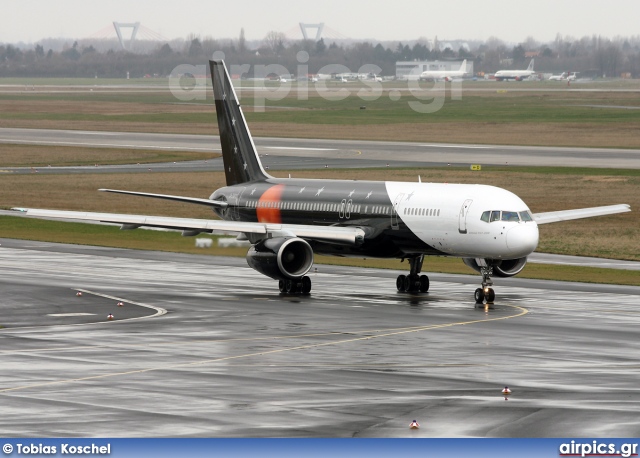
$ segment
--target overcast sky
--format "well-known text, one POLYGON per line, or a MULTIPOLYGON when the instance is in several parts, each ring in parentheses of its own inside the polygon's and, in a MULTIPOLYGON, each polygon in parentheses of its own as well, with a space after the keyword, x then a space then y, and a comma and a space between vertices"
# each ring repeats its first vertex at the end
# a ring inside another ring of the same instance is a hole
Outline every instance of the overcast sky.
POLYGON ((495 36, 507 42, 523 42, 529 35, 542 42, 553 40, 557 33, 577 37, 596 34, 608 37, 640 35, 640 0, 609 0, 605 2, 593 0, 448 0, 243 0, 134 1, 130 0, 3 0, 0 18, 0 42, 35 42, 43 38, 87 38, 108 27, 113 21, 136 22, 168 39, 183 38, 192 33, 202 37, 237 38, 242 27, 248 40, 261 39, 271 30, 288 33, 292 38, 301 38, 298 23, 324 23, 329 29, 327 35, 349 38, 384 40, 409 40, 425 37, 432 39, 484 39, 495 36))

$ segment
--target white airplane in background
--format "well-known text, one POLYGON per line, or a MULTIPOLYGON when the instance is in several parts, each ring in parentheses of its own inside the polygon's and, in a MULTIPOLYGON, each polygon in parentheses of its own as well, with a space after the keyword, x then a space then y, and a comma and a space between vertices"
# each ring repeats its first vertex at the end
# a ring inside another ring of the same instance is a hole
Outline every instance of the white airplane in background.
POLYGON ((562 74, 558 75, 553 75, 549 77, 549 80, 562 81, 572 81, 576 80, 578 72, 563 72, 562 74))
POLYGON ((500 70, 495 73, 495 81, 501 81, 511 79, 517 81, 521 81, 530 77, 535 74, 534 69, 534 59, 532 59, 527 69, 528 70, 500 70))
POLYGON ((547 79, 550 81, 561 81, 566 80, 567 76, 567 72, 564 72, 559 75, 552 75, 547 79))
MULTIPOLYGON (((226 182, 226 186, 216 190, 207 198, 201 198, 105 189, 100 191, 164 199, 208 206, 221 219, 194 219, 173 217, 31 209, 23 209, 28 217, 74 219, 120 224, 122 229, 157 227, 181 231, 184 236, 223 230, 238 233, 241 240, 248 240, 252 245, 246 256, 248 264, 257 271, 278 281, 280 293, 309 294, 312 280, 307 275, 313 264, 315 253, 342 256, 408 259, 410 267, 408 274, 397 276, 396 287, 399 292, 424 293, 429 290, 429 277, 420 274, 425 256, 445 256, 461 258, 463 262, 482 274, 482 287, 475 290, 475 303, 493 302, 495 298, 492 276, 509 277, 519 273, 538 244, 538 225, 631 211, 627 204, 533 214, 518 196, 497 186, 439 183, 275 178, 267 173, 261 163, 224 62, 217 59, 210 64, 226 182)), ((247 279, 247 290, 251 289, 251 281, 247 279)))
POLYGON ((460 66, 459 70, 429 70, 425 71, 420 74, 420 80, 437 80, 452 81, 453 78, 462 78, 466 74, 466 70, 467 60, 465 59, 460 66))

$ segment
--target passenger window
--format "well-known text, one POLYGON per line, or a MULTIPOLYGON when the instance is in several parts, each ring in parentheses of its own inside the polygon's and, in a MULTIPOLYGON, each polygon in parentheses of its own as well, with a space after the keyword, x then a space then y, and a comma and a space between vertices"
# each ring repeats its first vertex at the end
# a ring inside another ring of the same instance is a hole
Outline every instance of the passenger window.
POLYGON ((529 213, 530 212, 524 211, 519 213, 520 215, 520 219, 523 221, 532 221, 533 219, 529 213))
POLYGON ((491 211, 491 213, 490 222, 497 221, 501 220, 500 219, 500 211, 491 211))
POLYGON ((502 214, 502 221, 515 222, 519 221, 519 217, 517 212, 509 211, 503 211, 502 214))
POLYGON ((490 219, 490 211, 486 211, 482 213, 481 220, 488 223, 490 219))

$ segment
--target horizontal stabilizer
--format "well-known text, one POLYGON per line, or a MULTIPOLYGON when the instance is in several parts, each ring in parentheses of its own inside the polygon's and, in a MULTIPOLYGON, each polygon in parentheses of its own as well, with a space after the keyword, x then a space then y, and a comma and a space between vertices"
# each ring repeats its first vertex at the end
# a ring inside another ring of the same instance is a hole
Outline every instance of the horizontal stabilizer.
POLYGON ((211 200, 209 199, 194 198, 182 196, 169 195, 149 193, 126 191, 122 190, 102 189, 98 191, 131 195, 177 201, 181 202, 198 204, 212 207, 223 208, 227 207, 227 202, 211 200))
POLYGON ((627 212, 631 211, 630 206, 626 204, 620 204, 616 205, 570 210, 556 211, 552 212, 538 213, 533 214, 533 217, 537 224, 544 224, 571 220, 585 218, 610 215, 614 214, 627 212))

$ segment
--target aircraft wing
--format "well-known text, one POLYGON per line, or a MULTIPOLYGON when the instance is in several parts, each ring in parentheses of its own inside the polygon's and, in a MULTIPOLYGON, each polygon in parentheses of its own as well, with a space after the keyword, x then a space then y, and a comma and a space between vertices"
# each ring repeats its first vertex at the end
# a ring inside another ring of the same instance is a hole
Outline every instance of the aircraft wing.
POLYGON ((228 204, 225 202, 206 199, 195 198, 180 196, 148 193, 128 191, 108 189, 99 189, 99 191, 106 192, 123 194, 139 196, 156 198, 168 200, 211 206, 211 207, 226 208, 228 204))
POLYGON ((631 211, 630 206, 626 204, 620 204, 618 205, 605 206, 571 210, 556 211, 552 212, 538 213, 533 214, 533 217, 537 224, 544 224, 591 217, 603 216, 631 211))
POLYGON ((234 232, 245 234, 263 234, 265 238, 272 236, 296 236, 304 239, 346 245, 358 245, 364 242, 365 232, 362 228, 354 227, 283 224, 197 219, 141 215, 102 213, 19 208, 15 209, 24 212, 25 216, 43 219, 57 219, 76 220, 119 224, 123 230, 136 229, 141 227, 162 228, 172 230, 183 231, 183 235, 195 235, 199 233, 210 233, 216 230, 234 232))

